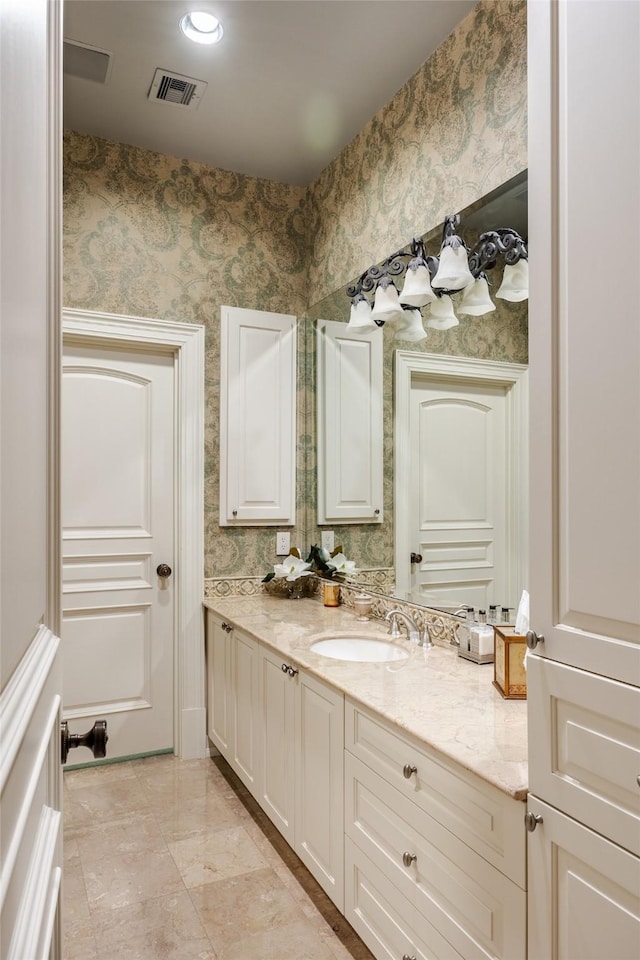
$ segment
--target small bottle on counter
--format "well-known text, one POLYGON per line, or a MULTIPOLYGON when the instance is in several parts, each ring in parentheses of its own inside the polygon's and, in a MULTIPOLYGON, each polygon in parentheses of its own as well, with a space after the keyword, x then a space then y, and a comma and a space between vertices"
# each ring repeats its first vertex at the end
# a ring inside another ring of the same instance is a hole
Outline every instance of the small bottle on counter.
POLYGON ((493 604, 489 606, 488 623, 493 624, 497 623, 497 605, 493 604))
POLYGON ((510 619, 510 608, 502 606, 501 611, 501 618, 503 623, 509 623, 510 619))
POLYGON ((470 631, 470 638, 471 652, 477 655, 478 662, 492 662, 494 651, 494 634, 493 627, 487 623, 486 610, 480 609, 478 612, 478 621, 473 624, 470 631))

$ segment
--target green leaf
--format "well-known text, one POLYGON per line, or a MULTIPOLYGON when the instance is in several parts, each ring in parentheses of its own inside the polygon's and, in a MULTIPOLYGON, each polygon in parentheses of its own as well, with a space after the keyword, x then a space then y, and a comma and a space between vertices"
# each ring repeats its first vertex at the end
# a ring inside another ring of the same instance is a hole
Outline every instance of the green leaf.
POLYGON ((265 583, 270 581, 271 580, 275 577, 275 573, 276 572, 272 571, 265 576, 261 582, 265 583))

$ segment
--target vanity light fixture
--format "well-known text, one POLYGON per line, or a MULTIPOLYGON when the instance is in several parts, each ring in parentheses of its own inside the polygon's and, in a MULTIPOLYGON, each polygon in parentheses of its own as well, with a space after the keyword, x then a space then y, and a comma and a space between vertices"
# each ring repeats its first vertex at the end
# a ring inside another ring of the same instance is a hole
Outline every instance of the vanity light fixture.
POLYGON ((194 42, 201 44, 213 44, 217 43, 222 39, 224 31, 221 23, 214 15, 207 12, 199 11, 194 11, 183 16, 180 21, 180 27, 185 36, 194 42))
POLYGON ((421 339, 417 325, 422 308, 428 307, 426 326, 442 331, 460 324, 457 315, 483 316, 497 309, 491 299, 486 271, 493 269, 501 257, 505 263, 502 282, 494 297, 514 302, 528 298, 528 250, 522 237, 512 228, 500 228, 482 234, 473 248, 469 249, 457 232, 461 217, 456 213, 445 218, 441 248, 438 257, 427 255, 424 239, 414 238, 409 249, 398 250, 379 265, 370 266, 346 291, 351 300, 351 310, 348 328, 356 332, 365 332, 390 322, 398 324, 396 339, 403 339, 403 331, 411 330, 410 340, 421 339), (399 290, 394 279, 404 274, 404 285, 399 290), (366 295, 374 292, 373 305, 366 295), (410 308, 410 324, 406 313, 410 308))

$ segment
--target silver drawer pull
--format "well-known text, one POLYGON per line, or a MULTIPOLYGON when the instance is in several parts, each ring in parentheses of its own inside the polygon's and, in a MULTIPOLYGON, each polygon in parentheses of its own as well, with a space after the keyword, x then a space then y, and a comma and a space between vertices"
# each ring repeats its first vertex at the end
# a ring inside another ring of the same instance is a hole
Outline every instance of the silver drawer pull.
POLYGON ((417 855, 409 853, 405 851, 402 857, 403 863, 406 867, 410 867, 413 862, 417 860, 417 855))
POLYGON ((416 956, 414 955, 403 954, 402 960, 416 960, 416 956))
POLYGON ((529 630, 526 635, 526 643, 527 647, 531 650, 535 649, 539 643, 544 643, 544 636, 536 634, 534 630, 529 630))
POLYGON ((538 824, 543 822, 543 818, 541 815, 532 813, 528 811, 525 815, 525 825, 528 832, 533 832, 538 824))
POLYGON ((410 779, 413 774, 417 773, 417 767, 406 763, 403 768, 403 775, 406 780, 410 779))

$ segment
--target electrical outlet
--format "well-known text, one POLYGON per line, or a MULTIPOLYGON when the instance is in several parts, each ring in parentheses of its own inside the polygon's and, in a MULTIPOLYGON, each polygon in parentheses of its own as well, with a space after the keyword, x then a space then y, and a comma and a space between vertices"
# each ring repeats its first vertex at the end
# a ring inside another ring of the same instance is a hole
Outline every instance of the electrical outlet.
POLYGON ((322 548, 330 553, 334 550, 335 542, 334 531, 323 531, 321 535, 321 542, 322 548))
POLYGON ((290 552, 290 532, 276 532, 276 556, 288 556, 290 552))

